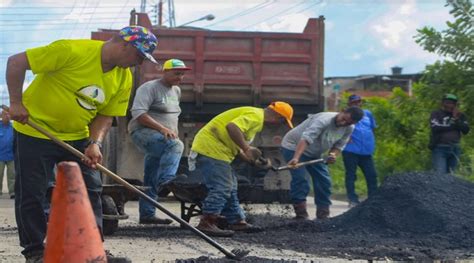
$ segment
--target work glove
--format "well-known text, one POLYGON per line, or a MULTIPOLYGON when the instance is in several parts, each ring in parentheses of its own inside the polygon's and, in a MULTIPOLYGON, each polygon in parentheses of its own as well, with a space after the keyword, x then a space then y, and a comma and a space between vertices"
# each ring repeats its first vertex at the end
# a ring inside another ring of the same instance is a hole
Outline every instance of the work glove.
POLYGON ((263 169, 267 170, 272 168, 272 163, 270 159, 271 158, 265 158, 261 157, 257 159, 254 164, 256 168, 263 169))
POLYGON ((262 153, 258 148, 250 146, 245 152, 243 152, 245 156, 251 164, 254 164, 256 160, 262 156, 262 153))

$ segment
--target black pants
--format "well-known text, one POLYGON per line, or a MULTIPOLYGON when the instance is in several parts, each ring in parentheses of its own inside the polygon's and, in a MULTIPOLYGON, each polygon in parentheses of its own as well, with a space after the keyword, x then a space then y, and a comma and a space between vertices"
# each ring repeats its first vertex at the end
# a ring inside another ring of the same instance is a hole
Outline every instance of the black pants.
MULTIPOLYGON (((48 183, 54 176, 54 165, 63 161, 76 161, 80 166, 88 193, 98 226, 102 230, 102 209, 100 195, 101 197, 102 186, 101 177, 99 172, 82 164, 79 158, 76 157, 60 146, 50 140, 32 137, 16 132, 15 131, 14 138, 16 183, 15 186, 15 214, 19 233, 20 245, 25 249, 21 252, 25 255, 44 250, 43 243, 46 234, 47 224, 47 217, 44 211, 45 204, 47 204, 46 193, 48 187, 48 183)), ((70 141, 66 142, 83 153, 87 140, 84 139, 82 140, 70 141)))

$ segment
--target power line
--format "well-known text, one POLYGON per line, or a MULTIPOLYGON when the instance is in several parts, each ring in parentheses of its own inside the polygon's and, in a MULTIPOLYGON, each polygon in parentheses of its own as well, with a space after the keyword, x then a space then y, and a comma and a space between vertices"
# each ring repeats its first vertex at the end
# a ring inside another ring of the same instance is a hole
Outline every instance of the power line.
POLYGON ((89 16, 91 17, 76 19, 78 18, 64 18, 61 20, 55 19, 57 20, 50 20, 47 22, 42 22, 45 20, 30 20, 27 22, 37 22, 35 23, 20 23, 16 21, 14 21, 18 23, 2 23, 1 19, 0 22, 3 26, 19 26, 38 25, 38 24, 45 25, 56 25, 66 23, 70 21, 78 21, 82 19, 84 20, 88 19, 92 19, 95 21, 104 21, 102 20, 108 21, 115 20, 119 18, 128 19, 129 17, 130 16, 125 16, 119 17, 121 16, 109 17, 103 17, 93 18, 93 16, 89 16))
MULTIPOLYGON (((89 18, 88 25, 87 24, 85 28, 82 29, 85 29, 87 33, 87 26, 91 26, 90 25, 92 18, 92 16, 89 18)), ((94 13, 96 10, 96 9, 100 3, 101 2, 96 2, 96 5, 94 9, 94 13)))
MULTIPOLYGON (((2 16, 4 15, 21 16, 26 15, 31 16, 29 15, 36 16, 46 15, 49 16, 59 16, 66 15, 64 16, 71 15, 71 12, 67 12, 69 13, 55 13, 49 14, 29 13, 23 13, 5 14, 1 14, 2 16)), ((81 14, 109 14, 114 15, 112 14, 122 13, 118 11, 109 12, 101 11, 99 12, 84 12, 81 14)), ((16 18, 18 19, 0 19, 2 21, 16 21, 20 20, 25 21, 29 21, 33 19, 20 19, 16 18)), ((47 19, 39 18, 37 19, 44 20, 54 20, 52 19, 47 19)), ((129 6, 128 7, 132 8, 135 6, 129 6)))
MULTIPOLYGON (((77 25, 79 21, 75 21, 74 27, 73 28, 68 35, 68 38, 72 38, 72 36, 76 29, 77 25)), ((78 16, 81 16, 84 11, 84 9, 83 7, 80 11, 80 15, 78 16)), ((85 3, 86 7, 88 4, 88 0, 86 0, 85 3)), ((76 8, 74 7, 73 7, 74 9, 76 8)), ((76 6, 75 4, 74 6, 76 6)))
MULTIPOLYGON (((77 22, 73 21, 65 22, 67 21, 55 23, 38 23, 28 24, 8 25, 8 28, 10 29, 4 30, 1 31, 14 31, 18 29, 20 30, 25 28, 26 27, 30 26, 34 29, 39 27, 49 27, 49 28, 57 26, 72 26, 77 24, 78 25, 86 25, 91 23, 92 22, 94 22, 94 24, 107 24, 114 23, 115 19, 110 18, 108 19, 99 21, 90 19, 90 22, 82 22, 77 21, 77 22), (11 29, 13 30, 8 30, 11 29)), ((127 21, 128 24, 128 17, 123 17, 122 19, 127 21)))
MULTIPOLYGON (((303 4, 307 3, 307 1, 305 0, 301 1, 301 2, 290 7, 265 19, 261 20, 257 22, 242 28, 241 30, 245 30, 246 29, 265 22, 273 18, 281 15, 303 4)), ((318 0, 317 2, 310 5, 304 8, 305 9, 306 9, 317 4, 319 4, 323 1, 322 0, 318 0)))
MULTIPOLYGON (((119 12, 120 13, 122 13, 125 7, 128 5, 129 1, 130 0, 127 0, 127 1, 122 7, 119 12)), ((116 21, 118 17, 117 16, 114 20, 114 22, 111 23, 109 27, 111 28, 114 23, 116 21)), ((130 16, 128 13, 128 17, 130 16)))
MULTIPOLYGON (((66 6, 62 7, 54 6, 38 6, 34 7, 30 6, 21 6, 23 7, 17 6, 14 6, 10 7, 5 7, 1 8, 4 10, 13 9, 29 10, 48 9, 70 9, 74 6, 66 6)), ((107 6, 109 5, 105 6, 99 6, 98 9, 121 8, 123 6, 121 5, 115 5, 107 6)), ((76 8, 94 8, 92 7, 88 7, 87 5, 83 5, 81 6, 76 6, 76 8)))
POLYGON ((273 4, 273 0, 269 0, 271 1, 266 1, 250 8, 244 10, 240 12, 225 18, 221 20, 204 26, 205 27, 209 27, 214 26, 220 23, 240 17, 254 12, 272 4, 273 4))

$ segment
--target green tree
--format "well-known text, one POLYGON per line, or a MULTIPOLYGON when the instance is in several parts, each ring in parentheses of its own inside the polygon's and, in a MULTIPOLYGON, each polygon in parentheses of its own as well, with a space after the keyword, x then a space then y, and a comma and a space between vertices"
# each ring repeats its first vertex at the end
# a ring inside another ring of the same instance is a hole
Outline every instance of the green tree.
MULTIPOLYGON (((413 85, 413 97, 409 97, 401 88, 394 88, 391 98, 379 98, 375 97, 366 99, 364 107, 371 110, 378 124, 376 131, 376 150, 374 158, 379 180, 394 173, 409 171, 430 170, 431 162, 431 151, 427 148, 430 134, 429 122, 430 112, 439 108, 442 96, 446 93, 454 93, 459 97, 461 110, 466 113, 470 123, 474 123, 474 8, 470 0, 448 0, 446 6, 450 6, 454 21, 447 21, 447 30, 438 31, 431 27, 426 27, 419 29, 415 39, 425 50, 439 54, 450 59, 449 61, 437 62, 426 67, 422 79, 413 85)), ((460 166, 459 175, 474 182, 474 176, 471 169, 471 160, 474 156, 474 126, 472 132, 462 140, 463 155, 460 166)), ((331 167, 331 175, 334 180, 334 189, 336 193, 344 193, 344 169, 341 159, 331 167)), ((366 189, 364 180, 357 180, 356 187, 358 192, 364 193, 366 189)), ((359 170, 359 178, 363 178, 359 170)), ((344 94, 346 100, 348 94, 344 94)))
POLYGON ((442 31, 438 31, 431 27, 425 27, 418 30, 419 34, 415 36, 416 42, 422 46, 426 50, 430 52, 435 52, 441 55, 449 57, 456 61, 460 66, 466 70, 474 70, 474 10, 472 2, 469 0, 448 0, 446 4, 452 7, 450 14, 454 15, 455 21, 447 21, 448 28, 442 31))

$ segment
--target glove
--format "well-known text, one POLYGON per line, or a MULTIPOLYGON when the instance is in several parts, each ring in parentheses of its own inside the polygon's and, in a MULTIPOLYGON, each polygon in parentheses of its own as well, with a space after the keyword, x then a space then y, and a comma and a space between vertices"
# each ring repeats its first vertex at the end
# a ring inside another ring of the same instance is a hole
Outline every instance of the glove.
POLYGON ((262 156, 262 153, 258 148, 250 146, 244 153, 244 154, 249 161, 250 163, 254 164, 256 160, 262 156))
POLYGON ((261 157, 257 159, 254 164, 257 168, 261 169, 265 169, 266 170, 271 169, 272 165, 270 158, 265 158, 261 157))

